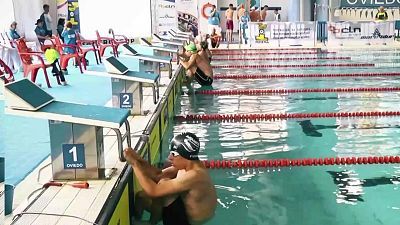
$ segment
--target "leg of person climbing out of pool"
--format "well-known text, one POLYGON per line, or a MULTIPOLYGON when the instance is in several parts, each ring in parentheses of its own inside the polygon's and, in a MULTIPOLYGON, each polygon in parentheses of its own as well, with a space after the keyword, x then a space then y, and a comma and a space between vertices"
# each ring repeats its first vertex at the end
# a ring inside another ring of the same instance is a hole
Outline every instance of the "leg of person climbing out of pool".
MULTIPOLYGON (((162 198, 157 198, 153 199, 151 206, 151 211, 150 223, 155 225, 156 224, 160 221, 162 220, 162 213, 163 207, 167 206, 173 202, 176 199, 177 195, 172 195, 174 196, 170 196, 162 198)), ((159 181, 159 183, 161 183, 165 181, 170 179, 168 178, 164 178, 159 181)))
POLYGON ((134 216, 135 219, 141 219, 144 211, 145 210, 150 212, 151 210, 152 203, 152 199, 148 196, 142 191, 139 191, 135 196, 134 216))

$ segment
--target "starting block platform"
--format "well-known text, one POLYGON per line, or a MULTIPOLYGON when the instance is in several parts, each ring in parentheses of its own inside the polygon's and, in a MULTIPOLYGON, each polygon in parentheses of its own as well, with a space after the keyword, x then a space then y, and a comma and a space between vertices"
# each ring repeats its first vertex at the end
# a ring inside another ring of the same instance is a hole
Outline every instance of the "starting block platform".
POLYGON ((185 32, 178 30, 174 29, 170 29, 170 31, 174 33, 175 34, 176 34, 190 38, 188 37, 192 36, 192 32, 185 32))
POLYGON ((172 78, 172 57, 159 56, 155 55, 147 55, 138 53, 135 49, 128 44, 125 44, 121 47, 123 47, 123 52, 124 56, 138 59, 144 62, 145 64, 148 63, 154 64, 154 71, 158 74, 160 74, 161 70, 161 68, 160 70, 161 64, 168 65, 168 72, 169 78, 172 78))
POLYGON ((123 162, 125 161, 123 154, 123 143, 126 139, 127 146, 131 146, 130 126, 127 120, 130 114, 128 109, 118 109, 101 106, 88 105, 56 101, 53 97, 26 78, 18 81, 10 83, 4 86, 5 109, 5 113, 15 115, 48 120, 49 125, 53 179, 60 180, 99 179, 106 179, 110 175, 104 165, 104 157, 103 128, 111 128, 116 134, 117 138, 119 159, 123 162), (121 129, 125 125, 125 134, 122 136, 121 129))
POLYGON ((160 75, 141 71, 131 71, 115 57, 112 56, 104 59, 105 68, 99 67, 94 67, 89 70, 84 71, 84 74, 107 77, 111 78, 112 92, 112 106, 118 108, 129 108, 132 115, 143 115, 143 88, 144 84, 150 85, 152 88, 154 105, 159 101, 159 85, 160 75))
POLYGON ((153 40, 155 43, 159 43, 163 44, 167 46, 174 46, 176 47, 183 46, 185 42, 185 40, 181 40, 167 39, 163 38, 156 34, 153 34, 154 37, 153 40))

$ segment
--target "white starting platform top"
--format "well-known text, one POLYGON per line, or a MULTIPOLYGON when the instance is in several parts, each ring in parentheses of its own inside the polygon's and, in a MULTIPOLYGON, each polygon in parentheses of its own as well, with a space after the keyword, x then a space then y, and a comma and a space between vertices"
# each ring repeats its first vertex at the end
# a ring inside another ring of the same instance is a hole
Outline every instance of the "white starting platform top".
POLYGON ((101 106, 88 105, 56 101, 53 97, 26 78, 6 85, 5 86, 5 101, 6 103, 5 112, 10 114, 30 117, 79 124, 119 129, 121 126, 127 119, 130 114, 129 110, 112 108, 101 106))
POLYGON ((160 43, 169 45, 182 46, 183 46, 184 42, 185 41, 174 40, 170 40, 162 38, 156 34, 153 34, 154 37, 156 37, 152 40, 157 43, 157 42, 160 43))
POLYGON ((176 47, 166 47, 154 45, 150 42, 145 39, 146 38, 140 38, 142 44, 143 42, 146 46, 150 47, 155 50, 160 51, 168 52, 172 53, 176 53, 178 52, 178 48, 176 47))
POLYGON ((168 30, 169 35, 170 33, 171 39, 181 41, 188 41, 189 39, 189 37, 180 35, 178 34, 174 34, 173 32, 169 31, 168 30))
POLYGON ((148 55, 144 55, 139 53, 133 48, 128 44, 124 44, 123 47, 123 54, 124 52, 125 56, 132 57, 136 58, 140 60, 148 61, 161 63, 170 64, 172 63, 172 58, 170 57, 158 56, 148 55))
POLYGON ((112 56, 105 59, 104 62, 105 68, 101 67, 94 67, 89 70, 84 71, 84 74, 89 75, 101 76, 106 77, 115 78, 123 80, 133 81, 136 82, 154 84, 158 82, 159 76, 158 74, 139 71, 131 71, 123 64, 117 59, 112 56))
POLYGON ((188 37, 192 35, 192 32, 184 32, 179 30, 171 29, 170 30, 174 33, 179 35, 183 35, 188 37))

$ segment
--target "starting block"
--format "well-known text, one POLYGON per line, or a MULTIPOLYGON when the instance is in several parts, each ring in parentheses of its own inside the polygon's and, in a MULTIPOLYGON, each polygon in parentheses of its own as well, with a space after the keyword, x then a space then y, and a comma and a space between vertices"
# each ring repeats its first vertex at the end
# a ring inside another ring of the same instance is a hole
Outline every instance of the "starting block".
POLYGON ((143 106, 143 85, 146 84, 151 86, 153 91, 153 101, 155 105, 159 99, 159 75, 154 73, 149 73, 141 71, 131 71, 115 57, 112 56, 104 59, 105 68, 97 67, 92 68, 83 72, 85 73, 83 74, 107 77, 111 78, 112 92, 112 106, 118 108, 129 108, 132 115, 144 115, 143 106))
POLYGON ((124 162, 125 160, 123 153, 123 142, 126 141, 127 146, 131 147, 131 139, 129 122, 127 120, 130 113, 128 109, 118 109, 99 106, 87 105, 56 101, 53 97, 26 78, 6 85, 4 91, 5 99, 5 112, 8 114, 23 116, 48 120, 50 135, 51 157, 52 163, 53 179, 60 180, 95 179, 108 179, 111 175, 111 171, 105 167, 103 136, 103 128, 111 128, 116 134, 118 145, 119 160, 124 162), (125 126, 125 134, 121 135, 121 127, 125 126))
POLYGON ((170 57, 152 55, 148 55, 140 54, 128 44, 124 44, 123 46, 122 44, 122 51, 124 55, 124 56, 133 58, 138 59, 143 63, 144 67, 139 69, 142 70, 149 71, 153 71, 159 75, 161 75, 161 64, 168 65, 168 77, 172 79, 172 58, 170 57), (150 67, 146 66, 149 65, 150 67))

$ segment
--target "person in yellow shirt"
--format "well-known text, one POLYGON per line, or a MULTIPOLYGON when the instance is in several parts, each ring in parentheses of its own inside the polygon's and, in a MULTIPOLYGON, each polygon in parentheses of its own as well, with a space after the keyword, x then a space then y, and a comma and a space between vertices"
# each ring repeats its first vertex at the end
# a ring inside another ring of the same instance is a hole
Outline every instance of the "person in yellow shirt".
POLYGON ((388 15, 383 6, 380 6, 379 8, 379 12, 376 14, 375 19, 375 20, 380 21, 386 21, 388 19, 388 15))

